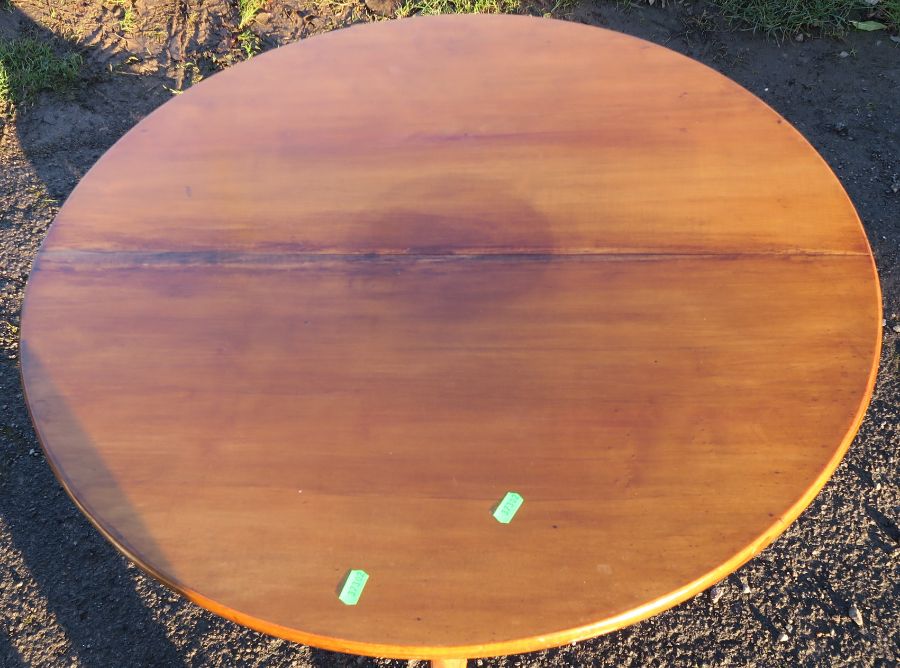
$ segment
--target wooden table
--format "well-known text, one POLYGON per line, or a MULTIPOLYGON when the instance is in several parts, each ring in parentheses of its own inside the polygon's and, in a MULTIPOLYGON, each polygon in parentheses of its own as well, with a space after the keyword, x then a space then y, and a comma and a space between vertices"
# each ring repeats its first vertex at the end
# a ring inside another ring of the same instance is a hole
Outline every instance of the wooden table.
POLYGON ((759 552, 798 516, 833 472, 859 426, 873 388, 880 345, 880 294, 874 263, 860 221, 835 176, 798 132, 752 94, 694 61, 635 38, 574 24, 524 17, 456 16, 377 23, 302 41, 212 77, 143 120, 100 159, 59 212, 30 278, 22 328, 22 368, 29 406, 49 461, 72 498, 110 541, 145 571, 215 613, 273 635, 344 652, 452 663, 468 658, 535 650, 610 632, 672 606, 711 585, 759 552), (357 605, 342 604, 337 593, 351 568, 370 575, 357 605), (495 521, 491 509, 510 490, 525 500, 510 524, 495 521))

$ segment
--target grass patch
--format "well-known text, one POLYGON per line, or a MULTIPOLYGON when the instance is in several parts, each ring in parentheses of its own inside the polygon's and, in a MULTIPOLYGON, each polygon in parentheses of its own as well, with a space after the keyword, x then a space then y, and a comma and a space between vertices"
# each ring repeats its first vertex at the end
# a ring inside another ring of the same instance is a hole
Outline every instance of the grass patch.
POLYGON ((16 39, 0 39, 0 107, 19 104, 30 99, 39 92, 44 90, 61 91, 71 87, 77 80, 82 61, 78 54, 70 53, 61 56, 56 54, 49 43, 31 38, 18 38, 16 39))
POLYGON ((136 28, 136 15, 132 0, 115 0, 115 4, 123 10, 123 14, 120 20, 120 29, 126 34, 130 34, 134 32, 136 28))
POLYGON ((240 32, 237 38, 246 60, 252 57, 261 51, 261 39, 249 29, 245 29, 240 32))
POLYGON ((256 15, 262 8, 265 4, 267 0, 238 0, 239 22, 238 29, 241 30, 251 23, 256 15))
POLYGON ((400 18, 418 14, 425 15, 431 15, 457 13, 477 13, 484 14, 513 13, 519 10, 519 0, 404 0, 396 12, 396 16, 400 18))
POLYGON ((900 0, 883 0, 875 8, 876 18, 883 20, 886 23, 896 32, 900 31, 900 0))
POLYGON ((553 7, 550 11, 550 14, 554 14, 558 12, 565 12, 570 11, 574 9, 578 6, 579 0, 556 0, 553 7))
POLYGON ((881 19, 896 30, 900 24, 900 0, 882 0, 874 6, 863 0, 713 0, 722 10, 725 16, 732 22, 773 36, 782 37, 803 32, 814 32, 826 34, 840 34, 851 28, 851 20, 881 19))

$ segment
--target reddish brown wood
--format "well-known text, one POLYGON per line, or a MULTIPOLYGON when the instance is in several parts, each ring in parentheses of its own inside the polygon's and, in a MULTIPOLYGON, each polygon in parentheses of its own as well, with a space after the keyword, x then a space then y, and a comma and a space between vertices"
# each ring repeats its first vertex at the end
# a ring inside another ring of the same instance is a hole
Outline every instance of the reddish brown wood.
POLYGON ((31 275, 23 319, 22 371, 35 425, 54 470, 80 507, 115 545, 155 577, 220 615, 269 633, 331 649, 392 657, 451 659, 532 650, 605 633, 665 609, 721 579, 779 535, 824 484, 853 438, 872 391, 880 343, 880 296, 873 260, 858 218, 834 175, 800 135, 757 98, 705 67, 652 44, 600 29, 530 18, 481 16, 407 20, 353 28, 277 50, 224 72, 164 105, 114 146, 86 176, 60 212, 31 275), (371 575, 358 606, 340 604, 335 591, 351 567, 371 575), (494 521, 490 509, 510 489, 526 501, 508 526, 494 521))
POLYGON ((464 659, 445 659, 441 660, 435 660, 431 661, 431 668, 466 668, 468 662, 464 659))

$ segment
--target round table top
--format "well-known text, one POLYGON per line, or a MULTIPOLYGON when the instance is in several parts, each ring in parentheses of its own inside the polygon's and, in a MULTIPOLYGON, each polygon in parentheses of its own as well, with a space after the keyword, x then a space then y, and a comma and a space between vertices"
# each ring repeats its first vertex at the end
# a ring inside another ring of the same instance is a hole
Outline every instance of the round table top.
POLYGON ((780 534, 821 488, 851 443, 872 392, 880 344, 880 295, 873 259, 859 219, 834 175, 799 133, 748 91, 690 59, 638 39, 582 25, 527 17, 456 16, 377 23, 332 33, 270 52, 209 79, 157 109, 110 149, 86 175, 58 215, 30 278, 22 328, 22 368, 29 406, 50 463, 78 505, 113 543, 146 571, 216 613, 263 631, 329 649, 393 657, 471 657, 532 650, 608 632, 676 604, 731 572, 780 534), (357 605, 345 605, 337 594, 351 568, 370 575, 357 605), (497 522, 491 510, 511 490, 525 499, 511 523, 497 522))

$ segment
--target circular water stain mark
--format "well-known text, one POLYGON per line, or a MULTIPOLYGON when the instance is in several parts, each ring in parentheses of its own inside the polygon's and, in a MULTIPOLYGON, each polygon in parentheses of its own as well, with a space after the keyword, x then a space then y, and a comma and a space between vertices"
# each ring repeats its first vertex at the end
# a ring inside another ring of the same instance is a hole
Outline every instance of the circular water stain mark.
POLYGON ((470 319, 518 301, 535 288, 556 258, 554 239, 547 219, 502 181, 450 174, 439 179, 421 179, 399 185, 379 198, 349 229, 350 233, 342 242, 343 248, 354 253, 348 272, 352 287, 370 289, 396 313, 450 321, 470 319))

